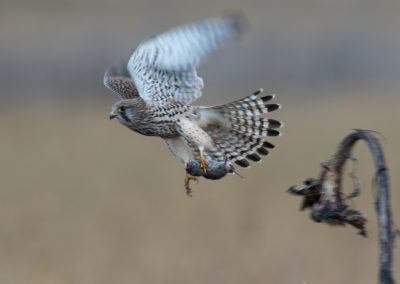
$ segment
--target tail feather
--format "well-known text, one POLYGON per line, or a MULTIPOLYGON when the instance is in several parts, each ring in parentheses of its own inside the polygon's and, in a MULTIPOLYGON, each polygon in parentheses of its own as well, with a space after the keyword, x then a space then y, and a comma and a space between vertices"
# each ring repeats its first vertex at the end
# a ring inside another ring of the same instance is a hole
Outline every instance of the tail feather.
POLYGON ((274 94, 270 95, 266 95, 259 98, 258 95, 263 91, 261 89, 249 96, 239 100, 226 104, 213 107, 215 109, 219 109, 223 115, 232 117, 241 118, 245 118, 257 116, 274 111, 282 107, 280 104, 266 104, 276 96, 274 94))
POLYGON ((282 122, 272 119, 258 116, 280 109, 281 105, 272 103, 269 103, 276 95, 261 95, 263 89, 261 89, 251 95, 242 99, 227 104, 204 108, 200 108, 200 114, 211 119, 203 121, 203 127, 212 138, 218 150, 226 157, 240 166, 245 167, 250 167, 248 160, 259 162, 262 160, 260 155, 268 155, 270 149, 274 149, 274 145, 262 138, 266 136, 280 136, 281 134, 277 129, 283 126, 282 122))
MULTIPOLYGON (((263 138, 256 134, 251 134, 239 133, 231 130, 232 137, 235 137, 231 140, 235 142, 236 150, 241 154, 240 160, 244 160, 241 158, 244 157, 252 161, 261 162, 262 158, 257 154, 265 155, 269 155, 269 151, 264 147, 267 145, 273 145, 270 143, 266 144, 263 138)), ((234 157, 234 161, 236 162, 236 157, 234 157)))
POLYGON ((259 118, 243 119, 239 118, 239 119, 232 118, 232 129, 239 133, 251 135, 264 136, 280 136, 281 134, 276 128, 282 127, 278 121, 273 120, 273 123, 269 122, 269 119, 259 118), (275 125, 274 122, 278 122, 275 125))
MULTIPOLYGON (((245 156, 243 156, 242 148, 247 148, 239 138, 234 134, 230 131, 221 131, 220 127, 214 125, 210 125, 207 129, 208 134, 212 137, 217 147, 220 152, 222 151, 225 157, 232 161, 245 161, 247 162, 242 162, 242 166, 247 167, 249 166, 248 162, 246 161, 245 156)), ((206 152, 209 153, 209 151, 206 152)))

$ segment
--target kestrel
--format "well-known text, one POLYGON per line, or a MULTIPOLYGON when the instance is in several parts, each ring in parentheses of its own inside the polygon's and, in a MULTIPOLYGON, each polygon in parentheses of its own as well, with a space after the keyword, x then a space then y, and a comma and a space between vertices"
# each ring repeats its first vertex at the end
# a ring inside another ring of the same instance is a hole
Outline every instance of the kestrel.
POLYGON ((264 140, 262 136, 279 136, 280 132, 276 129, 282 126, 282 122, 259 116, 279 109, 281 105, 268 103, 275 95, 262 95, 260 90, 240 100, 217 106, 194 106, 189 104, 202 95, 203 81, 197 74, 196 69, 208 54, 227 43, 239 38, 245 26, 244 17, 240 14, 232 14, 193 23, 185 26, 177 27, 141 43, 133 53, 129 60, 121 60, 111 65, 105 72, 104 85, 122 99, 111 107, 110 119, 116 118, 119 122, 132 130, 144 135, 161 137, 172 154, 185 165, 192 161, 198 161, 205 174, 209 165, 207 161, 223 162, 227 160, 229 164, 233 162, 242 167, 249 167, 248 160, 261 162, 259 154, 267 156, 274 145, 264 140))

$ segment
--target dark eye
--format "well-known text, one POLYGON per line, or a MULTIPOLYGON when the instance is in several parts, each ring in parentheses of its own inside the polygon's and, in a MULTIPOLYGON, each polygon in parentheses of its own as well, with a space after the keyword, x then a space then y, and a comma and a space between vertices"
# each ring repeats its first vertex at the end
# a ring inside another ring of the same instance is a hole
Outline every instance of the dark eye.
POLYGON ((122 106, 118 108, 118 112, 125 112, 126 111, 126 107, 122 106))

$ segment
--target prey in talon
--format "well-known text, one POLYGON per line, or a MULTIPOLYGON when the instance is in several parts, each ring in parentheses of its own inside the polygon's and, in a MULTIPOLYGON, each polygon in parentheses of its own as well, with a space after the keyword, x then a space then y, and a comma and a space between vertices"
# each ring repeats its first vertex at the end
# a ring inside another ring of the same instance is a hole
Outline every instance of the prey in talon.
POLYGON ((228 173, 236 174, 241 177, 237 172, 233 166, 233 165, 228 162, 228 160, 222 161, 208 160, 210 161, 205 161, 209 164, 206 167, 206 172, 204 172, 200 162, 196 161, 192 161, 187 164, 185 169, 187 173, 192 176, 202 176, 208 179, 215 180, 221 179, 228 173))
POLYGON ((225 161, 206 160, 207 165, 203 169, 201 162, 194 160, 187 163, 185 168, 186 172, 185 179, 185 188, 188 195, 191 196, 192 194, 192 190, 190 187, 190 180, 194 180, 198 182, 198 177, 202 176, 207 179, 216 180, 220 179, 224 177, 229 173, 237 175, 240 177, 242 177, 235 169, 229 160, 225 159, 225 161))
MULTIPOLYGON (((279 128, 283 126, 282 122, 265 116, 279 109, 281 105, 274 102, 275 94, 264 94, 262 89, 241 98, 213 106, 198 106, 191 104, 203 95, 204 82, 197 72, 198 67, 213 52, 239 39, 247 29, 247 21, 242 13, 237 12, 203 20, 174 28, 142 42, 128 58, 122 58, 109 66, 104 75, 104 85, 120 99, 112 105, 109 115, 110 119, 117 121, 124 126, 139 134, 161 138, 172 154, 185 166, 189 164, 185 181, 186 190, 190 193, 189 182, 199 176, 211 179, 220 179, 230 172, 234 173, 233 164, 246 168, 250 168, 250 162, 261 162, 263 156, 267 156, 275 146, 264 138, 280 136, 279 128)), ((151 151, 143 145, 131 145, 145 151, 151 151)), ((211 97, 219 94, 210 94, 211 97)))

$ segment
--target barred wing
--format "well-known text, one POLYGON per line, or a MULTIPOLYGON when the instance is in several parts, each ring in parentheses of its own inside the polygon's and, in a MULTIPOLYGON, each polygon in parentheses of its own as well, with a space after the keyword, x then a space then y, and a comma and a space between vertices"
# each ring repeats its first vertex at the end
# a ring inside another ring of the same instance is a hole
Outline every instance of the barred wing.
POLYGON ((104 85, 112 91, 122 99, 130 99, 139 95, 134 82, 127 70, 127 61, 129 61, 125 58, 118 60, 108 67, 104 75, 104 85))
POLYGON ((243 29, 244 25, 244 17, 240 14, 231 15, 209 19, 188 25, 175 28, 142 43, 133 54, 128 63, 128 70, 136 85, 140 96, 151 105, 158 106, 174 102, 178 102, 188 104, 200 97, 202 93, 203 83, 202 79, 197 75, 196 68, 207 55, 224 44, 237 38, 243 29))

